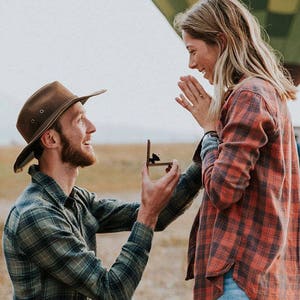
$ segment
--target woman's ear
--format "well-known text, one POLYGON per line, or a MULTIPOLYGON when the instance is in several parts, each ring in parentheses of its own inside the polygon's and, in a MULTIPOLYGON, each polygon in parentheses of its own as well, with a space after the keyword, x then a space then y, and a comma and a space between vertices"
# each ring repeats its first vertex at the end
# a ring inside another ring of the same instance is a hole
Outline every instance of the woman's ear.
POLYGON ((40 139, 42 144, 44 148, 53 148, 57 147, 58 143, 58 134, 52 129, 48 129, 50 130, 45 131, 41 137, 40 139))
POLYGON ((218 37, 219 43, 221 47, 221 52, 222 54, 225 49, 227 45, 227 40, 225 34, 221 32, 222 33, 218 33, 218 37))

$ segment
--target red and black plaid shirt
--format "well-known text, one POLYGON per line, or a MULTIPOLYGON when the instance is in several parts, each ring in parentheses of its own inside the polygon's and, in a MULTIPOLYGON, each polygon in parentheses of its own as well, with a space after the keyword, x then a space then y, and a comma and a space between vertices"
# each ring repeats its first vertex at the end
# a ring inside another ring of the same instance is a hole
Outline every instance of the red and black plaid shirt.
POLYGON ((208 151, 202 159, 202 168, 203 184, 205 189, 202 203, 193 225, 190 237, 187 279, 195 278, 194 298, 203 300, 216 299, 223 294, 223 276, 230 268, 234 268, 233 278, 246 293, 250 299, 273 300, 300 300, 300 211, 299 166, 294 133, 286 103, 279 98, 271 84, 261 79, 253 78, 243 80, 240 86, 230 94, 222 108, 218 129, 219 145, 208 151))

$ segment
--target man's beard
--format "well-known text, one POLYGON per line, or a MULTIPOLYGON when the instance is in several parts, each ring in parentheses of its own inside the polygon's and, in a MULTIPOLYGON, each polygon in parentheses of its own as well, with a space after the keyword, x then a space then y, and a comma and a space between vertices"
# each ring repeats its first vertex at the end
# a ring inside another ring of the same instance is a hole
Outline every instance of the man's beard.
POLYGON ((96 162, 96 158, 94 153, 86 153, 81 150, 82 149, 78 150, 73 147, 67 137, 62 133, 60 133, 60 136, 62 144, 62 150, 61 154, 62 156, 62 160, 64 163, 68 163, 76 167, 82 167, 89 166, 95 163, 96 162))

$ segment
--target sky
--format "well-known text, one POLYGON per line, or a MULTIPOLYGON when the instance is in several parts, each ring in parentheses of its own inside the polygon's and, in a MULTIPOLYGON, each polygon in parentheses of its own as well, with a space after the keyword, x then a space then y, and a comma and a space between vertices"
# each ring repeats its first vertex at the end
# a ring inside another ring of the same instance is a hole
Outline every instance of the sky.
MULTIPOLYGON (((191 74, 196 76, 207 91, 212 95, 212 88, 200 73, 188 69, 188 54, 183 43, 159 11, 150 0, 25 0, 0 0, 0 33, 1 39, 0 72, 0 145, 15 143, 25 143, 15 128, 18 113, 26 99, 44 84, 58 80, 74 93, 81 96, 104 88, 108 90, 105 94, 90 99, 86 105, 87 114, 96 126, 97 130, 93 138, 95 143, 119 143, 146 142, 147 138, 154 142, 193 142, 199 140, 203 133, 191 115, 177 104, 174 99, 180 93, 177 83, 181 75, 191 74)), ((297 117, 300 113, 299 100, 291 109, 294 122, 298 122, 297 117)))

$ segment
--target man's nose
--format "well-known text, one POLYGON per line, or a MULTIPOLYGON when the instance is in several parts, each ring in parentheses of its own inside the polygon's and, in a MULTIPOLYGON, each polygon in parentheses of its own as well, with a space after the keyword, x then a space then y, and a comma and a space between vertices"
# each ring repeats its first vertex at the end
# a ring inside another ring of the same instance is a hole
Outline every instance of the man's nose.
POLYGON ((94 124, 88 119, 87 120, 87 131, 88 133, 92 133, 96 131, 96 128, 94 124))

